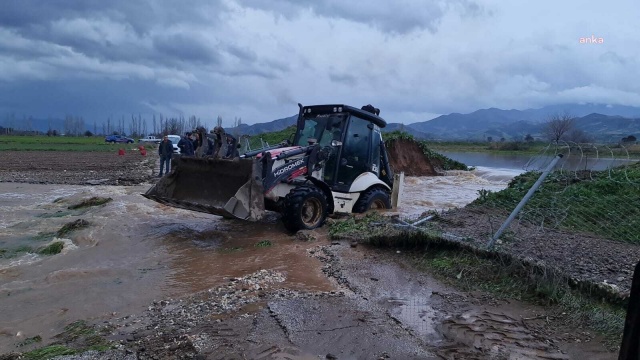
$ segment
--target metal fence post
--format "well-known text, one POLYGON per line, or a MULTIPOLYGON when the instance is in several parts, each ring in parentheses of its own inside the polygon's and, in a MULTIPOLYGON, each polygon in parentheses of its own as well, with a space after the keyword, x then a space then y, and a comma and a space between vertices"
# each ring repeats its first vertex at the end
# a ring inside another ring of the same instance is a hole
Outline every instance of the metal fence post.
POLYGON ((551 172, 557 163, 563 156, 562 154, 558 154, 551 162, 540 176, 538 180, 536 181, 509 216, 495 234, 490 240, 487 246, 489 249, 492 248, 495 242, 518 214, 539 187, 548 174, 551 172))

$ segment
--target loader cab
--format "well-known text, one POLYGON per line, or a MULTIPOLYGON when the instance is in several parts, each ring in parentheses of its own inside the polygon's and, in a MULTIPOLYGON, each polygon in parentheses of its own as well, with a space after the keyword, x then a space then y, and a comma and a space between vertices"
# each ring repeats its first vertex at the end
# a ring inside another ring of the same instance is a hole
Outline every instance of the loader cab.
POLYGON ((319 144, 323 147, 329 147, 329 156, 325 165, 322 180, 330 186, 334 191, 347 192, 356 178, 363 173, 370 172, 379 177, 381 166, 381 135, 380 128, 386 125, 385 121, 373 114, 353 107, 342 105, 302 106, 297 126, 297 132, 294 141, 294 145, 305 146, 314 142, 319 144))

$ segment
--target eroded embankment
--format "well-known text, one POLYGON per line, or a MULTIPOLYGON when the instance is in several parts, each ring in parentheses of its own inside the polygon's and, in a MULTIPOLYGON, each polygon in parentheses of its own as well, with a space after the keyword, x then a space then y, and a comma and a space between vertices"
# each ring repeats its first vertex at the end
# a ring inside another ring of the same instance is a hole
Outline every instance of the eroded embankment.
MULTIPOLYGON (((569 320, 576 326, 586 326, 603 333, 608 336, 612 343, 616 343, 623 329, 625 309, 629 298, 629 288, 617 287, 594 281, 587 276, 574 273, 569 273, 558 267, 526 256, 521 252, 511 252, 511 248, 488 249, 472 239, 459 237, 446 232, 394 223, 392 219, 368 216, 359 220, 351 219, 333 226, 332 237, 338 239, 347 239, 380 247, 412 250, 416 260, 416 266, 426 268, 431 272, 438 274, 465 290, 485 290, 505 297, 531 301, 545 305, 557 306, 557 311, 564 314, 569 313, 569 320)), ((437 215, 430 222, 436 222, 440 220, 437 215)))

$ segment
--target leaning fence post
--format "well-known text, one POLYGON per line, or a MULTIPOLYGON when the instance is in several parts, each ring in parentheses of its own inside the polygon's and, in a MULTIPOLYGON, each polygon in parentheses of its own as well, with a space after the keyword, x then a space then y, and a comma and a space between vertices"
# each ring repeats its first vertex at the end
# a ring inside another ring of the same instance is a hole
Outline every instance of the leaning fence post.
POLYGON ((548 174, 552 171, 556 164, 563 156, 562 154, 558 154, 551 162, 544 171, 539 178, 533 185, 519 203, 495 234, 490 240, 487 246, 489 249, 492 248, 495 242, 518 214, 539 187, 548 174))

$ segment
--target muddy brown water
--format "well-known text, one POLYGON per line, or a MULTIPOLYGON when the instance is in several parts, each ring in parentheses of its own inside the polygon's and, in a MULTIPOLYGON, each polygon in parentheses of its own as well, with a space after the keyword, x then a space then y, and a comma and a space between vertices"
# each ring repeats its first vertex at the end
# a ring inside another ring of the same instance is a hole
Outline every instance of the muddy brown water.
MULTIPOLYGON (((8 250, 0 261, 0 352, 16 351, 16 343, 40 334, 44 343, 63 330, 64 326, 79 319, 107 320, 143 311, 155 300, 177 297, 211 288, 262 269, 274 270, 287 274, 282 287, 311 291, 333 291, 337 286, 322 272, 323 262, 307 255, 307 249, 328 241, 303 242, 287 235, 275 214, 258 223, 248 223, 162 206, 139 196, 150 186, 85 186, 0 183, 0 248, 8 250), (65 236, 65 250, 60 255, 47 256, 16 250, 35 249, 54 240, 54 233, 65 224, 79 218, 89 221, 89 227, 65 236), (69 211, 69 205, 92 196, 111 197, 112 201, 103 206, 69 211)), ((351 282, 399 322, 426 341, 438 344, 447 330, 439 327, 445 314, 429 300, 440 286, 432 282, 413 282, 400 272, 384 266, 367 267, 351 268, 351 282)), ((401 210, 402 216, 415 217, 427 210, 462 206, 475 198, 479 189, 501 190, 515 173, 498 173, 479 168, 474 174, 455 172, 443 177, 408 178, 401 210)), ((297 323, 292 308, 273 306, 282 318, 297 323)), ((313 351, 315 345, 307 342, 301 332, 301 343, 313 351)), ((368 300, 352 300, 365 309, 368 300)), ((307 305, 299 306, 299 313, 304 313, 307 305)), ((364 262, 371 265, 375 258, 364 262)))
POLYGON ((275 216, 260 223, 247 223, 161 206, 138 196, 149 186, 117 187, 108 186, 100 187, 66 186, 0 183, 1 212, 0 231, 0 248, 8 250, 0 261, 0 347, 10 351, 17 340, 39 335, 47 339, 59 332, 67 324, 78 319, 109 317, 138 312, 154 300, 196 292, 264 268, 274 269, 288 273, 287 287, 323 291, 331 289, 331 285, 321 272, 318 260, 307 258, 305 249, 312 243, 298 242, 286 234, 275 216), (54 241, 55 234, 64 224, 79 218, 87 220, 90 224, 88 228, 76 231, 66 236, 67 247, 61 254, 48 256, 22 251, 26 247, 36 249, 54 241), (110 197, 114 200, 104 206, 73 211, 67 210, 68 205, 92 196, 110 197), (269 242, 270 246, 258 246, 269 242))

